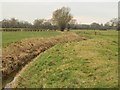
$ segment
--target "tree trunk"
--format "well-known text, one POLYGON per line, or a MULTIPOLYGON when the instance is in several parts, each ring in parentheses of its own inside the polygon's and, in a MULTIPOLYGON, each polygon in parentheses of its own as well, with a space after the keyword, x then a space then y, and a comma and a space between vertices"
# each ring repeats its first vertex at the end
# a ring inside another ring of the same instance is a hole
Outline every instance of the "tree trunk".
POLYGON ((63 30, 66 28, 62 27, 60 29, 61 31, 65 31, 63 30))

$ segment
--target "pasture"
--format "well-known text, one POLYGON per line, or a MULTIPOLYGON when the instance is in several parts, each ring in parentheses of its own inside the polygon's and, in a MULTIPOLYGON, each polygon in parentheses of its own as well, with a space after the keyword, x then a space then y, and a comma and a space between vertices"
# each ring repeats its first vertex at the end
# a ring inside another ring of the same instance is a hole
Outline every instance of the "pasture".
MULTIPOLYGON (((15 83, 16 83, 14 87, 21 88, 25 87, 30 88, 81 88, 117 88, 118 86, 118 31, 113 30, 109 31, 104 31, 96 30, 96 35, 94 34, 94 30, 73 30, 69 32, 73 32, 80 36, 83 36, 87 38, 87 40, 79 41, 75 41, 64 43, 57 44, 51 48, 42 53, 29 64, 28 65, 24 70, 24 71, 20 73, 20 77, 18 77, 15 83)), ((2 36, 3 38, 3 47, 7 47, 10 43, 18 41, 26 38, 37 37, 41 37, 48 38, 52 36, 61 35, 61 33, 56 31, 54 32, 50 32, 44 31, 46 32, 3 32, 2 36)))
POLYGON ((2 32, 2 46, 5 47, 12 43, 17 42, 15 41, 19 41, 23 39, 37 37, 42 37, 45 38, 52 37, 62 34, 59 32, 55 31, 51 31, 47 32, 49 31, 37 32, 31 32, 23 31, 21 32, 17 31, 19 32, 2 32))

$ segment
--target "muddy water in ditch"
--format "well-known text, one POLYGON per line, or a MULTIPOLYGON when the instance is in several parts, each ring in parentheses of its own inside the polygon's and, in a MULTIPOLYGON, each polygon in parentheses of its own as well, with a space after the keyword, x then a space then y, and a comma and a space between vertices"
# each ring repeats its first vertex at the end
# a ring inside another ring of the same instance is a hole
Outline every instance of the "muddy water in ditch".
POLYGON ((10 75, 8 76, 10 77, 6 77, 6 78, 2 80, 2 86, 3 90, 5 88, 11 88, 10 82, 11 83, 13 81, 15 76, 16 76, 17 72, 14 72, 10 75))
POLYGON ((19 73, 25 65, 22 67, 18 67, 20 68, 16 71, 12 72, 9 76, 4 78, 2 81, 2 89, 4 90, 6 88, 12 88, 12 83, 14 80, 17 74, 19 74, 19 73))
MULTIPOLYGON (((2 89, 4 90, 6 88, 13 88, 12 85, 14 82, 17 75, 18 74, 19 74, 21 70, 31 62, 33 61, 31 60, 26 63, 24 63, 24 65, 20 67, 15 71, 11 73, 7 78, 6 76, 3 80, 2 78, 2 89)), ((38 56, 40 55, 38 53, 33 59, 37 57, 38 56)))
MULTIPOLYGON (((30 59, 32 60, 29 60, 25 63, 20 66, 18 66, 20 67, 15 70, 17 71, 11 72, 13 73, 9 74, 9 76, 2 79, 2 89, 4 90, 6 88, 15 88, 13 87, 14 81, 16 81, 17 74, 18 76, 22 70, 26 67, 28 66, 26 65, 28 65, 38 58, 40 55, 42 53, 49 49, 50 47, 49 48, 45 50, 44 47, 42 51, 41 49, 41 52, 37 53, 39 54, 33 55, 35 56, 30 59)), ((51 47, 52 47, 52 46, 51 45, 51 47)))

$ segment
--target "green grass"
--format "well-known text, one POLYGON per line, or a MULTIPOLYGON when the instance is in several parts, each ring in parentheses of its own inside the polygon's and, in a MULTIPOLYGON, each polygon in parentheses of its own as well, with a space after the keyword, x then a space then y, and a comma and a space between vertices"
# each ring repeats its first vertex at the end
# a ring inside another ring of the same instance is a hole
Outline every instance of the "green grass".
POLYGON ((47 36, 47 38, 53 36, 60 35, 60 32, 54 31, 50 31, 36 32, 29 32, 25 31, 27 32, 2 32, 2 46, 5 47, 14 42, 27 38, 38 37, 42 37, 46 38, 47 36))
POLYGON ((90 39, 84 41, 74 42, 59 44, 55 46, 41 54, 38 58, 29 65, 23 73, 21 73, 21 77, 25 79, 23 79, 19 78, 17 87, 21 87, 38 88, 42 87, 45 88, 69 88, 104 88, 108 87, 107 88, 111 87, 112 88, 117 87, 118 83, 118 32, 116 31, 98 31, 96 32, 100 34, 94 35, 94 31, 75 31, 78 35, 82 36, 86 36, 90 39))

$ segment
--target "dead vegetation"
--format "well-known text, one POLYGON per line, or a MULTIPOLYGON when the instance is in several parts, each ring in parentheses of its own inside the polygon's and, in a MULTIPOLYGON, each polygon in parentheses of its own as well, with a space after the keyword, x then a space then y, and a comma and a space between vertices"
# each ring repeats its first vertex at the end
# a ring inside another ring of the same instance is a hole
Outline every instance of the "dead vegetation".
POLYGON ((71 42, 69 41, 80 40, 86 39, 83 37, 79 37, 77 34, 73 33, 66 33, 61 36, 59 36, 51 38, 43 39, 45 38, 37 38, 25 39, 18 42, 13 43, 7 47, 5 48, 3 48, 2 57, 2 70, 1 68, 3 80, 11 74, 16 71, 17 71, 27 63, 30 61, 42 52, 53 46, 58 43, 71 42))

